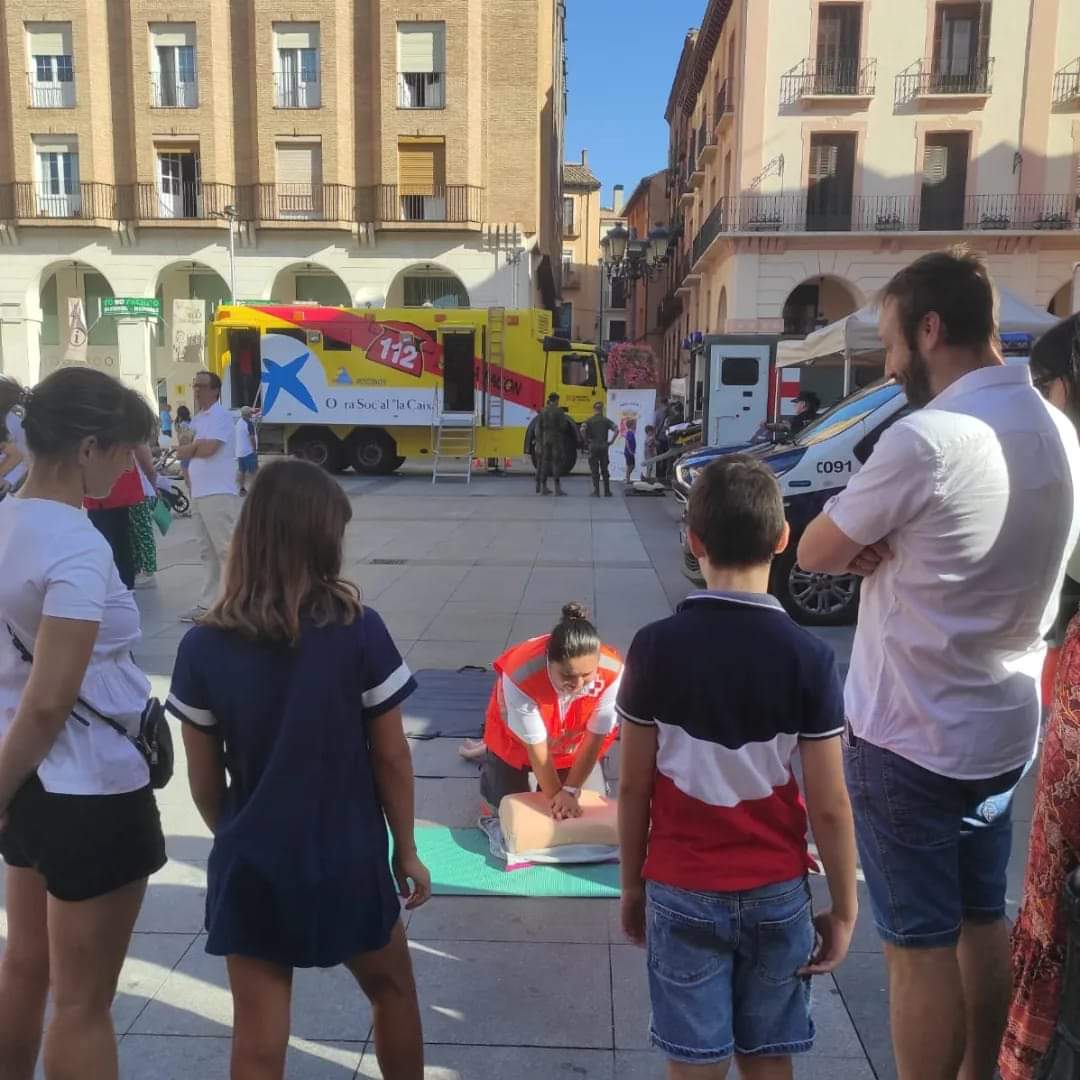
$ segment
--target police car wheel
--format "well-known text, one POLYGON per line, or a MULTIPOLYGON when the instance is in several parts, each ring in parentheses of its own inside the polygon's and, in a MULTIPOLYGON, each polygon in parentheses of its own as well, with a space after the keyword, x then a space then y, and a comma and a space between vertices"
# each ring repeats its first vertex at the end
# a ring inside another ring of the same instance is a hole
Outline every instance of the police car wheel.
POLYGON ((800 624, 815 626, 839 626, 853 623, 857 615, 859 599, 859 579, 853 575, 834 575, 810 572, 803 569, 796 562, 797 541, 793 539, 788 549, 774 561, 771 582, 771 590, 791 616, 800 624))

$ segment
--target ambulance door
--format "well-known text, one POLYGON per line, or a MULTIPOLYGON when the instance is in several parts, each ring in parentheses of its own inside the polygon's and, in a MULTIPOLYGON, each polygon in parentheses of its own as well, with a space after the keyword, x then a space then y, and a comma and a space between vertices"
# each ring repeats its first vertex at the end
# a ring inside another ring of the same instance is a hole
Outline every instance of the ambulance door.
POLYGON ((579 422, 591 416, 593 403, 601 398, 603 392, 595 353, 583 351, 554 354, 554 358, 560 365, 560 370, 556 373, 560 384, 555 388, 560 395, 560 406, 579 422))
POLYGON ((707 419, 707 444, 715 446, 749 443, 755 431, 766 417, 770 360, 770 345, 711 344, 709 354, 707 419))
POLYGON ((444 412, 467 413, 476 413, 476 331, 472 328, 441 330, 440 335, 443 360, 443 395, 442 408, 444 412))
POLYGON ((228 409, 238 409, 244 406, 254 406, 261 383, 261 364, 259 330, 253 327, 229 325, 218 328, 217 332, 224 337, 219 354, 228 364, 228 370, 220 373, 224 378, 222 402, 228 409))

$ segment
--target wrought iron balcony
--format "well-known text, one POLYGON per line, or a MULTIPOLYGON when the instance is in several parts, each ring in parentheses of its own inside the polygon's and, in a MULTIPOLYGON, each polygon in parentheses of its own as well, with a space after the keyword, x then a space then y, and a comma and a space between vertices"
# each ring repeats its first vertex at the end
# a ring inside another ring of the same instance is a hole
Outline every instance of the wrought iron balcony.
POLYGON ((714 107, 714 125, 717 132, 722 132, 730 123, 734 116, 735 101, 734 96, 734 79, 729 77, 724 79, 716 96, 714 107))
POLYGON ((184 80, 177 77, 155 73, 150 75, 151 97, 151 106, 155 108, 194 108, 198 106, 198 83, 194 80, 184 80))
POLYGON ((446 73, 441 72, 398 73, 398 107, 410 109, 432 109, 446 107, 446 73))
POLYGON ((358 200, 358 220, 388 223, 423 222, 437 222, 467 224, 478 224, 482 222, 484 209, 484 188, 465 185, 451 185, 434 187, 431 194, 413 194, 400 192, 397 185, 381 185, 373 188, 360 189, 358 200))
POLYGON ((1064 105, 1075 104, 1080 106, 1080 56, 1055 74, 1053 92, 1053 100, 1055 104, 1064 105))
POLYGON ((35 72, 27 72, 29 106, 33 108, 73 108, 76 104, 76 95, 73 69, 71 72, 71 79, 64 81, 39 81, 35 72))
POLYGON ((0 218, 11 220, 57 219, 110 220, 115 218, 114 189, 112 185, 92 183, 76 183, 69 185, 70 190, 58 190, 56 185, 45 182, 16 182, 0 186, 0 218))
POLYGON ((949 66, 940 64, 936 59, 925 59, 918 62, 897 76, 896 96, 898 101, 908 101, 918 98, 957 96, 978 97, 988 96, 992 91, 992 82, 994 58, 985 58, 962 65, 949 66))
POLYGON ((145 222, 183 220, 209 220, 229 205, 236 205, 239 189, 233 185, 210 183, 160 180, 155 183, 140 183, 118 187, 116 201, 119 220, 145 222))
POLYGON ((326 183, 276 183, 255 185, 241 194, 240 215, 261 222, 310 221, 334 222, 351 222, 356 220, 357 203, 356 198, 357 189, 350 185, 326 183), (249 197, 251 201, 251 210, 247 214, 249 197))
POLYGON ((783 104, 791 104, 802 99, 841 97, 850 98, 869 98, 876 94, 877 60, 872 58, 843 57, 831 59, 807 58, 781 78, 781 100, 783 104))

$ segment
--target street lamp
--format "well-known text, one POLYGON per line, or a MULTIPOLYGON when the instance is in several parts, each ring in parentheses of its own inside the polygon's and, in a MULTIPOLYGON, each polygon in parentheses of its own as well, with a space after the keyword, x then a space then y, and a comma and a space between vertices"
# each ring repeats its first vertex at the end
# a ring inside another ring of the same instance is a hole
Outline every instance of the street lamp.
MULTIPOLYGON (((600 260, 601 282, 599 335, 602 348, 604 329, 604 282, 623 281, 628 287, 639 281, 644 281, 647 290, 649 281, 654 279, 666 263, 668 247, 671 235, 667 228, 659 225, 650 231, 646 239, 635 238, 625 226, 618 224, 601 239, 602 256, 600 260)), ((646 310, 648 306, 648 298, 646 294, 646 310)))
POLYGON ((210 216, 227 222, 229 235, 230 291, 230 301, 235 305, 237 296, 236 281, 235 242, 235 230, 238 224, 239 214, 234 204, 228 204, 220 211, 210 211, 210 216))

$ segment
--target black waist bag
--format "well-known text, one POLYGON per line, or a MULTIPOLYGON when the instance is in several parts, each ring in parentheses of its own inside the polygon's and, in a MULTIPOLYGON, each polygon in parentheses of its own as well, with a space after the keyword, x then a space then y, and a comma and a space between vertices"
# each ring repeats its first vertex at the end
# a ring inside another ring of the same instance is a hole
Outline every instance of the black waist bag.
MULTIPOLYGON (((156 789, 163 789, 173 777, 175 758, 172 736, 163 705, 156 697, 150 697, 141 715, 139 733, 135 736, 130 735, 122 724, 100 712, 80 697, 76 704, 110 727, 133 744, 148 764, 152 786, 156 789)), ((33 655, 22 642, 9 623, 8 628, 15 649, 26 663, 33 663, 33 655)), ((73 707, 72 717, 89 727, 90 722, 73 707)))

